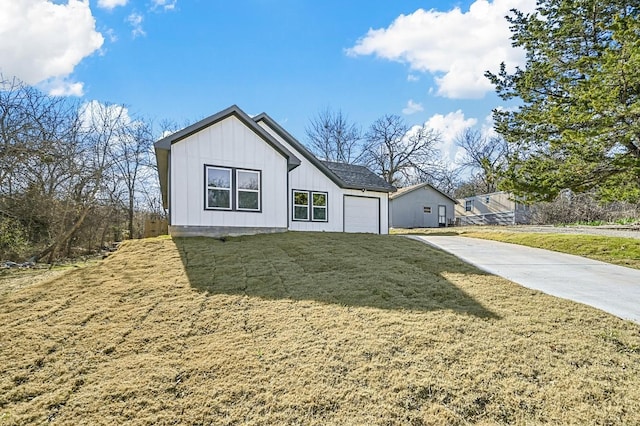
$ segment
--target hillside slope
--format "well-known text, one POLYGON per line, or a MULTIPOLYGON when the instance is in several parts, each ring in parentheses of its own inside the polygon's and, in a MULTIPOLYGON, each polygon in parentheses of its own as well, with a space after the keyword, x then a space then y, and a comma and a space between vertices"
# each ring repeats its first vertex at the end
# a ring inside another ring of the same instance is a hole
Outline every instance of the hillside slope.
POLYGON ((640 327, 590 308, 541 294, 484 273, 426 245, 402 237, 319 233, 289 233, 227 239, 153 239, 127 242, 114 254, 100 264, 0 297, 0 424, 123 424, 436 424, 497 423, 640 424, 640 327))

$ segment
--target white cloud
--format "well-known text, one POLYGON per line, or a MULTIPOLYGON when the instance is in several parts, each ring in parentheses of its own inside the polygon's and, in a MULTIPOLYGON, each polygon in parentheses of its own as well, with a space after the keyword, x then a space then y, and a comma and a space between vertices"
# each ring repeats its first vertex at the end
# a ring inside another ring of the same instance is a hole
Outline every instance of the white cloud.
POLYGON ((500 135, 496 132, 494 125, 496 125, 495 124, 492 113, 486 116, 484 121, 481 126, 481 130, 480 130, 483 136, 487 138, 496 137, 500 135))
POLYGON ((29 84, 36 84, 48 81, 55 86, 55 81, 66 81, 70 94, 81 94, 81 83, 74 83, 66 80, 80 62, 101 47, 104 41, 103 36, 95 30, 95 20, 91 12, 88 0, 70 0, 65 4, 56 4, 46 0, 0 0, 0 71, 6 76, 15 76, 29 84))
POLYGON ((94 100, 84 103, 81 107, 79 112, 81 125, 84 130, 91 130, 97 128, 101 128, 106 124, 118 128, 129 124, 133 122, 129 114, 129 110, 125 106, 114 104, 107 104, 94 100))
POLYGON ((125 6, 128 2, 128 0, 98 0, 98 7, 110 10, 114 9, 116 7, 121 6, 125 6))
POLYGON ((464 150, 456 145, 455 138, 465 129, 477 125, 477 119, 473 118, 465 118, 464 113, 460 110, 443 115, 439 114, 433 115, 425 124, 426 127, 433 129, 439 132, 441 136, 441 142, 436 146, 440 151, 446 164, 458 164, 464 154, 464 150))
POLYGON ((410 15, 401 15, 393 21, 388 28, 371 29, 351 48, 346 51, 350 56, 367 55, 375 55, 382 58, 409 64, 412 71, 433 73, 438 87, 437 94, 449 98, 480 98, 493 89, 490 83, 483 75, 486 70, 497 71, 501 62, 505 62, 509 69, 524 62, 525 56, 522 50, 512 48, 510 39, 511 33, 507 22, 504 17, 514 8, 524 11, 534 11, 536 0, 477 0, 469 6, 469 11, 463 12, 459 7, 447 12, 419 9, 410 15))
POLYGON ((410 99, 407 104, 407 105, 402 111, 403 114, 408 115, 423 111, 424 109, 421 103, 417 103, 410 99))
POLYGON ((165 11, 168 11, 175 10, 177 4, 177 0, 154 0, 152 1, 153 5, 153 10, 161 8, 165 11))
POLYGON ((133 38, 140 36, 144 36, 147 34, 142 27, 142 23, 144 19, 142 15, 134 12, 130 14, 127 18, 127 22, 129 23, 132 28, 132 34, 133 38))
POLYGON ((118 41, 118 37, 114 29, 110 28, 105 31, 105 33, 111 43, 114 43, 118 41))
POLYGON ((420 77, 414 74, 408 74, 407 77, 407 81, 412 82, 416 82, 420 80, 420 77))
POLYGON ((41 84, 42 88, 47 91, 50 95, 55 96, 76 96, 78 97, 83 96, 84 91, 84 84, 80 82, 74 82, 63 79, 54 78, 46 81, 46 82, 41 84))

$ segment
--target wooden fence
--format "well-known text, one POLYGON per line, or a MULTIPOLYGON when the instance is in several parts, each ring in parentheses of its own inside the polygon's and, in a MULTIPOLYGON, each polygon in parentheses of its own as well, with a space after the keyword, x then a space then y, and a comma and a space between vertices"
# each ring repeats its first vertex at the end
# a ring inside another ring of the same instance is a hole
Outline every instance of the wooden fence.
POLYGON ((144 225, 144 238, 155 237, 162 235, 168 235, 168 223, 166 219, 146 219, 144 225))

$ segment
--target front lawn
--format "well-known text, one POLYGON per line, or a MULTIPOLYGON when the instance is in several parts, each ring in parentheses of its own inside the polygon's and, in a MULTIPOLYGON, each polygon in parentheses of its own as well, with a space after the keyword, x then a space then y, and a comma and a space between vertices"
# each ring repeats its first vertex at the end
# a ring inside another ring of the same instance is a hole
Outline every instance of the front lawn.
POLYGON ((427 245, 403 237, 293 232, 282 234, 232 238, 223 241, 201 238, 171 240, 162 238, 127 242, 114 254, 97 265, 70 272, 53 280, 0 294, 0 424, 248 424, 368 424, 375 425, 404 424, 640 424, 640 327, 592 308, 542 294, 489 275, 427 245))

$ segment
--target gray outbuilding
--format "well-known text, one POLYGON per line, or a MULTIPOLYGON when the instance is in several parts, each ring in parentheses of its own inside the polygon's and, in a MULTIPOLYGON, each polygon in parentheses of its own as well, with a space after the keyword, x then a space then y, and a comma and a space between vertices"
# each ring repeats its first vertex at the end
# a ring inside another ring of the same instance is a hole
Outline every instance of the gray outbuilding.
POLYGON ((394 228, 431 228, 451 226, 455 223, 455 211, 454 207, 457 201, 428 183, 423 183, 399 189, 389 196, 390 216, 390 226, 394 228))

